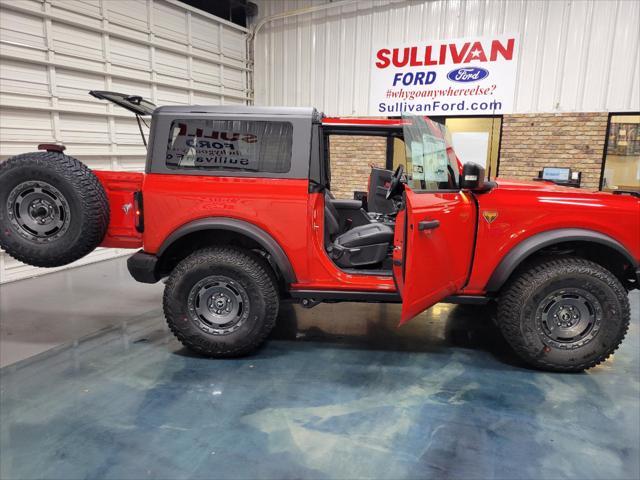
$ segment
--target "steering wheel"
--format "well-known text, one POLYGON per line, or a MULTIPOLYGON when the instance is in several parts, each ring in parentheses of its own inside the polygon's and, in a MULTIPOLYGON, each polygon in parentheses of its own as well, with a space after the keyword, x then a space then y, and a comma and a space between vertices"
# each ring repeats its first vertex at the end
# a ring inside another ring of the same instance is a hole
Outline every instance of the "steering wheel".
POLYGON ((401 188, 402 182, 401 180, 404 172, 404 167, 401 163, 396 169, 391 178, 390 184, 387 191, 385 198, 388 200, 401 192, 401 188))

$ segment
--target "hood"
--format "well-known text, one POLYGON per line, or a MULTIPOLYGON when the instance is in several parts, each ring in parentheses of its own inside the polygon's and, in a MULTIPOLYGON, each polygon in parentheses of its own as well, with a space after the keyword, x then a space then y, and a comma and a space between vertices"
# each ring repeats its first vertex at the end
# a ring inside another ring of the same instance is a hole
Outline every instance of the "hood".
POLYGON ((577 195, 592 196, 596 195, 600 197, 630 197, 630 195, 614 195, 614 193, 575 187, 561 186, 549 181, 532 181, 502 178, 498 178, 494 181, 500 189, 512 191, 530 191, 539 193, 544 192, 577 195))
POLYGON ((515 191, 529 190, 538 191, 581 193, 603 193, 583 189, 579 189, 572 187, 561 186, 549 181, 530 181, 502 178, 497 178, 496 182, 499 188, 509 190, 517 190, 515 191))
POLYGON ((497 178, 495 182, 497 185, 496 192, 511 193, 516 198, 535 198, 537 202, 560 205, 587 206, 616 209, 637 215, 640 204, 640 198, 627 194, 615 194, 608 192, 597 191, 571 187, 560 186, 548 181, 524 181, 513 179, 507 179, 497 178))

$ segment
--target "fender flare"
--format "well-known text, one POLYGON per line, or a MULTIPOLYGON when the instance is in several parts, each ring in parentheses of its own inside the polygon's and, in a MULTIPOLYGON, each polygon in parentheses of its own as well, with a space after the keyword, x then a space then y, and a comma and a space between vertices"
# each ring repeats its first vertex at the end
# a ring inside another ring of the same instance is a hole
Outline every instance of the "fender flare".
POLYGON ((586 229, 572 228, 565 228, 542 232, 527 238, 523 240, 510 250, 494 270, 487 284, 486 292, 495 292, 499 290, 521 262, 537 251, 550 245, 573 241, 582 241, 601 244, 614 249, 624 256, 630 264, 637 268, 637 263, 630 252, 618 241, 604 234, 586 229))
POLYGON ((200 231, 213 230, 221 230, 239 233, 250 238, 260 245, 269 254, 280 271, 286 283, 296 283, 296 277, 292 265, 283 249, 271 235, 262 229, 246 221, 236 219, 227 217, 216 217, 214 218, 204 218, 187 223, 172 232, 164 241, 156 253, 157 257, 161 257, 170 246, 183 237, 192 233, 200 231))

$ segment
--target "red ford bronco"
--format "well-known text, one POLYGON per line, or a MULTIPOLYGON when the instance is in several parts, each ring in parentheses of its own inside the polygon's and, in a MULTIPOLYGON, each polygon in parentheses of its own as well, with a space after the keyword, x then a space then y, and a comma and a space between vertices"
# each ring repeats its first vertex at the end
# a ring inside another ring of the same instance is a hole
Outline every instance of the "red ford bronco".
POLYGON ((621 342, 631 321, 627 291, 639 287, 640 235, 640 200, 634 192, 600 193, 561 187, 546 182, 486 181, 483 167, 473 164, 461 165, 451 147, 444 126, 423 116, 394 119, 325 118, 314 109, 235 106, 155 106, 140 97, 94 91, 92 96, 112 101, 134 112, 146 145, 142 117, 152 116, 145 173, 94 171, 63 152, 63 145, 40 145, 42 151, 15 156, 0 164, 0 244, 12 257, 35 266, 52 267, 67 264, 89 253, 98 246, 141 249, 127 260, 130 272, 137 281, 153 283, 167 276, 163 307, 169 327, 186 347, 217 358, 246 354, 261 344, 275 324, 280 301, 294 300, 309 308, 321 302, 402 302, 401 324, 438 302, 477 304, 497 302, 496 320, 506 340, 520 356, 535 367, 558 371, 579 371, 596 365, 608 358, 621 342), (387 169, 372 168, 367 196, 362 200, 337 200, 331 193, 330 138, 344 135, 387 138, 387 169))

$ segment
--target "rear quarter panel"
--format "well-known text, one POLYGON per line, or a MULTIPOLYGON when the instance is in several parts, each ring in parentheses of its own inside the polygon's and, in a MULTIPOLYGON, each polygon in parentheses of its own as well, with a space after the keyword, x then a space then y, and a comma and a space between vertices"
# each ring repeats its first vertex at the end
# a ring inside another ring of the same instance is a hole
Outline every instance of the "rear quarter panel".
POLYGON ((307 218, 308 180, 264 178, 146 174, 144 185, 144 213, 145 217, 144 250, 149 253, 157 253, 165 239, 178 228, 192 221, 209 217, 226 217, 246 221, 264 230, 282 247, 299 279, 307 274, 307 218))
POLYGON ((478 195, 479 209, 479 220, 477 244, 471 278, 464 292, 470 294, 482 293, 493 272, 508 252, 525 239, 542 232, 565 228, 580 228, 594 231, 607 235, 622 244, 636 259, 640 259, 640 201, 632 196, 587 192, 570 188, 559 188, 542 184, 528 189, 499 187, 488 193, 478 195), (497 213, 495 220, 490 223, 483 216, 484 212, 497 213))

